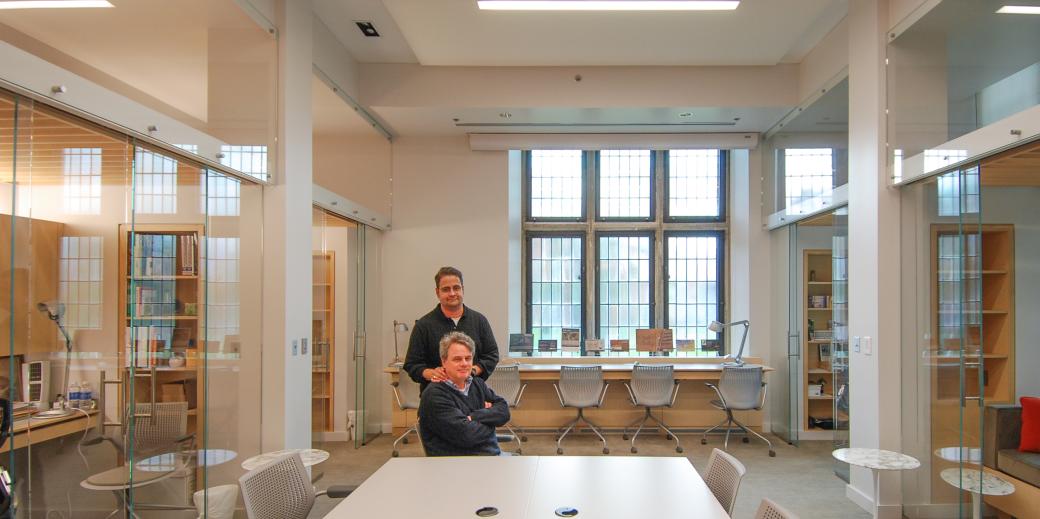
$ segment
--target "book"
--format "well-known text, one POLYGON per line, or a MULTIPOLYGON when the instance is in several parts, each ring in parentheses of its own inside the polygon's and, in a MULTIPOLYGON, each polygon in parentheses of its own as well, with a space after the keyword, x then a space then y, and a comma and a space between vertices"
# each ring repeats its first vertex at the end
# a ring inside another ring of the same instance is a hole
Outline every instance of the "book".
POLYGON ((702 342, 702 346, 701 348, 703 352, 713 352, 719 354, 721 353, 721 344, 718 339, 704 339, 702 342))
POLYGON ((580 330, 576 328, 563 328, 561 332, 561 347, 563 352, 580 352, 580 330))
POLYGON ((610 339, 610 351, 615 352, 628 352, 630 349, 630 341, 627 339, 610 339))
POLYGON ((696 351, 696 339, 679 339, 675 341, 676 345, 676 350, 679 351, 691 352, 696 351))
POLYGON ((179 235, 179 252, 181 269, 180 272, 181 275, 197 275, 195 260, 196 250, 196 236, 193 234, 179 235))
POLYGON ((508 352, 527 353, 531 353, 533 350, 533 334, 526 334, 514 333, 509 335, 509 345, 508 352))
POLYGON ((598 353, 603 351, 603 345, 602 340, 598 339, 585 339, 585 349, 586 353, 598 353))
POLYGON ((553 352, 557 351, 557 340, 553 339, 543 339, 538 341, 538 352, 553 352))
POLYGON ((673 342, 674 338, 673 331, 667 328, 661 328, 659 332, 657 344, 657 351, 671 351, 675 348, 673 342))

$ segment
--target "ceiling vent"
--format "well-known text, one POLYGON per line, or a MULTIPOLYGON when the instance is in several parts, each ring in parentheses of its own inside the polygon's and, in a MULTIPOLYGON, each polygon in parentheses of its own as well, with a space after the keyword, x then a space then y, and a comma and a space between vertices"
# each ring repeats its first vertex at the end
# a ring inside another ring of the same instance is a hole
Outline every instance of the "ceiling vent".
POLYGON ((354 21, 357 26, 366 37, 379 37, 380 35, 376 29, 371 21, 354 21))

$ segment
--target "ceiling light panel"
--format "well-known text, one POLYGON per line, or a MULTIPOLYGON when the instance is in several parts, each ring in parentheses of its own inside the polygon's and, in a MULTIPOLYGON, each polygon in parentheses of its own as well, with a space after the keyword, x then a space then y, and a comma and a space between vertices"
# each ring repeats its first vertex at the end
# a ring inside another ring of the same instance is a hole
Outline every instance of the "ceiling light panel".
POLYGON ((1007 5, 1006 5, 995 11, 1000 14, 1040 14, 1040 6, 1007 5))
POLYGON ((81 8, 109 8, 114 7, 109 1, 105 0, 6 0, 0 2, 0 10, 29 9, 81 8))
POLYGON ((556 0, 477 0, 478 8, 485 10, 531 11, 706 11, 733 10, 737 8, 740 0, 556 0))

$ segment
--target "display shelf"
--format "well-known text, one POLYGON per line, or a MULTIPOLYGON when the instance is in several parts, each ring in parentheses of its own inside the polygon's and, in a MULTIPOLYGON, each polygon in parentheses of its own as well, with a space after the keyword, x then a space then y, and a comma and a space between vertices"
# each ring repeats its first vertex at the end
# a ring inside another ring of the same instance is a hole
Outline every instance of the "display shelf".
POLYGON ((334 351, 335 329, 335 295, 332 289, 335 285, 334 251, 315 251, 312 256, 313 287, 312 306, 312 339, 313 343, 312 364, 312 430, 316 432, 333 431, 333 427, 334 397, 333 391, 335 376, 334 351))

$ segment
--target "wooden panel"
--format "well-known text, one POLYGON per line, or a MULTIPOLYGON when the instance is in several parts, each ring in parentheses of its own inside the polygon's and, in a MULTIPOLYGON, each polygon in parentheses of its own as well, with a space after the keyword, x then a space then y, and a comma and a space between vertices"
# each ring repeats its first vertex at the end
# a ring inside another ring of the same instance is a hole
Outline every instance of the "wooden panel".
POLYGON ((59 241, 63 227, 62 223, 18 217, 14 221, 14 234, 15 253, 12 266, 12 235, 11 231, 12 219, 11 215, 0 215, 0 295, 0 337, 4 338, 0 355, 9 355, 7 340, 11 331, 11 313, 12 273, 14 278, 13 293, 14 333, 13 354, 20 355, 30 352, 44 352, 64 349, 57 339, 58 332, 45 315, 37 310, 36 306, 39 302, 56 300, 58 296, 58 277, 59 241))

